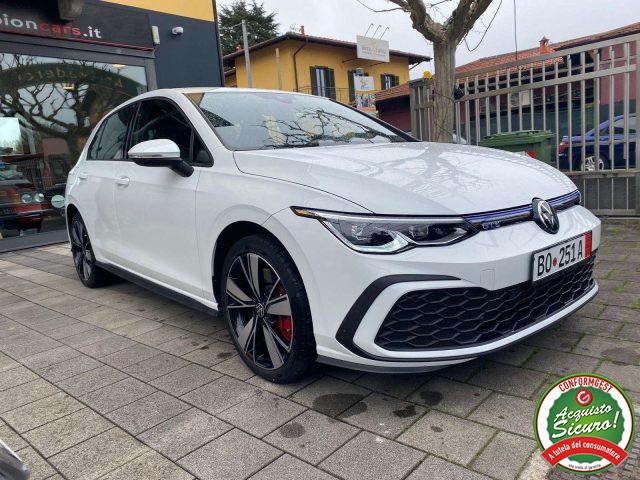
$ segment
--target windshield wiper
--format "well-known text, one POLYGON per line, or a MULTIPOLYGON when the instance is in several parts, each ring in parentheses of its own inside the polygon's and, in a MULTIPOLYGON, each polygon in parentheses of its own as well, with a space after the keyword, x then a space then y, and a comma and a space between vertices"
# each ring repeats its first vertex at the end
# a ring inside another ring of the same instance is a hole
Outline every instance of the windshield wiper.
POLYGON ((267 149, 280 149, 297 148, 316 147, 320 145, 316 143, 309 143, 307 144, 296 144, 274 145, 270 145, 263 148, 267 149))

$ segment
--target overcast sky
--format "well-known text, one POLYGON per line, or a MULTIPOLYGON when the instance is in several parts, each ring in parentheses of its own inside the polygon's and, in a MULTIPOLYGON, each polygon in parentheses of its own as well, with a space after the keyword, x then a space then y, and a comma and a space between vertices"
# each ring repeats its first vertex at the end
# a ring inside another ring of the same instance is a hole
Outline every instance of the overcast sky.
MULTIPOLYGON (((281 34, 293 26, 304 25, 307 34, 354 41, 357 34, 364 34, 371 23, 382 26, 376 36, 380 36, 384 28, 389 27, 384 38, 390 41, 390 48, 417 53, 432 55, 432 45, 412 29, 408 15, 401 11, 374 13, 355 0, 257 0, 263 2, 267 11, 276 11, 281 34)), ((640 21, 640 0, 516 0, 518 49, 522 50, 536 46, 541 36, 546 36, 553 42, 597 33, 640 21)), ((477 44, 495 12, 496 16, 480 46, 471 53, 463 42, 457 49, 457 65, 483 57, 514 51, 514 0, 494 0, 468 37, 468 45, 473 49, 477 44)), ((441 22, 457 4, 458 0, 451 0, 438 6, 434 17, 441 22)), ((364 4, 376 10, 394 7, 387 0, 359 0, 364 4)), ((434 70, 432 62, 414 68, 412 78, 420 76, 425 69, 434 70)), ((230 4, 232 0, 217 0, 220 5, 230 4)), ((437 0, 426 0, 433 3, 437 0)))

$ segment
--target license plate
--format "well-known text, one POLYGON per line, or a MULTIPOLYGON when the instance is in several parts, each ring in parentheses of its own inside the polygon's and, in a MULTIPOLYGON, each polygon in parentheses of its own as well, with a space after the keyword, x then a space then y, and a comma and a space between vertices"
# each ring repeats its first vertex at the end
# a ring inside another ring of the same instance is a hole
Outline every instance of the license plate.
POLYGON ((532 260, 532 281, 534 282, 550 276, 589 258, 591 256, 592 238, 592 232, 588 232, 584 234, 562 242, 540 251, 534 252, 532 260))

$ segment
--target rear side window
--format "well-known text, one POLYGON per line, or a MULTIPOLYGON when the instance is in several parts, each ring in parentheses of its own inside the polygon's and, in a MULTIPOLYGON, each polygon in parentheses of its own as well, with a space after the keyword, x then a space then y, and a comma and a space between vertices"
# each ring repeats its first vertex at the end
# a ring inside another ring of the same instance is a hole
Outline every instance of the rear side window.
POLYGON ((135 105, 130 105, 110 115, 103 123, 96 135, 88 151, 88 160, 120 160, 124 158, 125 154, 124 150, 129 124, 133 116, 135 105))

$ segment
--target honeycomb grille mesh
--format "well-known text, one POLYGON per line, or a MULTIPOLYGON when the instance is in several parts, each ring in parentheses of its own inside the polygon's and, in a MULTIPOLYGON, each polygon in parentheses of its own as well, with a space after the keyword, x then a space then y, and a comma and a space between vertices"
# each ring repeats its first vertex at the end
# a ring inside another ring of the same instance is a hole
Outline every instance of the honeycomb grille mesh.
POLYGON ((376 336, 375 343, 386 350, 404 351, 468 347, 506 337, 556 313, 581 297, 593 287, 593 267, 595 259, 593 254, 587 261, 567 269, 535 284, 527 282, 492 292, 481 288, 459 288, 428 290, 409 292, 398 300, 387 315, 376 336))

